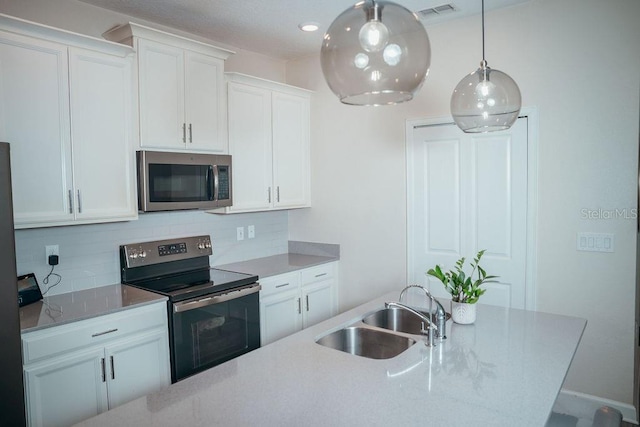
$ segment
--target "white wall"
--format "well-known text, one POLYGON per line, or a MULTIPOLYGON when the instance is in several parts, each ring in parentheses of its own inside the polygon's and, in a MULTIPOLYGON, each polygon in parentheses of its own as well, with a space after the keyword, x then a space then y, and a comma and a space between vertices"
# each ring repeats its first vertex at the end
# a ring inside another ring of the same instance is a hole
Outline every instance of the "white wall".
MULTIPOLYGON (((588 220, 582 218, 582 209, 630 210, 636 207, 640 71, 640 2, 633 0, 533 0, 525 4, 486 14, 486 43, 488 65, 506 72, 519 83, 525 106, 536 106, 539 113, 539 136, 537 309, 543 311, 588 318, 588 325, 566 381, 568 389, 625 403, 632 403, 635 276, 635 220, 621 218, 588 220), (615 253, 576 252, 576 233, 582 231, 615 233, 615 253)), ((341 308, 348 308, 390 290, 399 290, 406 282, 405 134, 403 129, 407 118, 449 116, 449 98, 459 79, 476 68, 481 60, 480 15, 428 28, 433 53, 430 76, 414 102, 391 107, 345 107, 330 93, 321 74, 317 55, 288 63, 286 81, 317 91, 312 108, 312 187, 313 209, 291 212, 289 226, 290 239, 329 241, 341 244, 341 308)))

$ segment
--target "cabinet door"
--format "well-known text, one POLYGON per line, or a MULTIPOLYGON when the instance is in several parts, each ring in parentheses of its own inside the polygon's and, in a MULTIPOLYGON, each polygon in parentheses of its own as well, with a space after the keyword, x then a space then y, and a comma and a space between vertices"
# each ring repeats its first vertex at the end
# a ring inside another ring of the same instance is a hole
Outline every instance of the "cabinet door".
POLYGON ((106 347, 105 353, 107 365, 107 374, 109 409, 150 393, 170 384, 170 372, 167 330, 160 330, 155 332, 139 335, 134 338, 106 347))
POLYGON ((30 426, 69 426, 107 410, 107 385, 103 378, 103 370, 104 352, 103 348, 99 348, 52 359, 54 361, 35 364, 24 369, 26 402, 28 422, 30 426))
POLYGON ((229 83, 228 90, 229 148, 233 159, 233 205, 230 211, 265 210, 270 208, 275 195, 271 186, 272 180, 271 133, 271 96, 269 90, 248 85, 229 83))
POLYGON ((142 147, 149 147, 173 149, 185 147, 186 133, 184 118, 184 57, 182 49, 142 39, 138 39, 140 132, 140 143, 142 147))
POLYGON ((326 280, 302 287, 303 309, 303 327, 306 328, 322 321, 330 318, 336 314, 335 305, 335 282, 332 278, 326 280))
POLYGON ((76 219, 81 220, 109 219, 113 218, 132 219, 137 217, 133 147, 132 57, 122 58, 86 50, 71 48, 70 53, 70 82, 75 205, 76 219))
POLYGON ((223 75, 224 61, 213 57, 185 50, 185 119, 187 127, 187 149, 220 153, 228 153, 228 146, 224 132, 224 110, 223 75))
POLYGON ((72 190, 71 173, 68 85, 67 49, 63 45, 0 32, 0 140, 9 142, 11 153, 14 218, 16 226, 72 220, 73 216, 69 203, 69 195, 72 190))
POLYGON ((310 206, 310 169, 309 148, 310 144, 309 129, 309 111, 310 105, 309 98, 281 93, 273 92, 272 98, 273 148, 273 184, 275 188, 275 195, 274 206, 278 208, 289 208, 310 206))
POLYGON ((278 293, 262 298, 260 303, 261 331, 261 345, 265 345, 296 332, 302 329, 302 319, 301 315, 302 307, 302 302, 300 297, 299 288, 278 293))

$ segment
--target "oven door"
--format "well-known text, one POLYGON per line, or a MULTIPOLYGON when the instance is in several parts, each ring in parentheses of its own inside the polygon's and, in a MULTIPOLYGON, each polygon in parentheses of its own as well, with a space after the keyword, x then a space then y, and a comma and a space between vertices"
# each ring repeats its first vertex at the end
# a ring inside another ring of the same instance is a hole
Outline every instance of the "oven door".
POLYGON ((171 325, 172 381, 173 383, 260 347, 259 284, 255 283, 244 287, 198 298, 182 302, 172 303, 171 325))

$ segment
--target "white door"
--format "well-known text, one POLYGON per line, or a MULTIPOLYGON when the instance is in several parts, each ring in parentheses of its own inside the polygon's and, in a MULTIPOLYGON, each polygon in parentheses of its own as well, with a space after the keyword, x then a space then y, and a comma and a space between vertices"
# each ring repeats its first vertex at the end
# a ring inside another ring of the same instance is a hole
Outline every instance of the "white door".
POLYGON ((335 314, 334 309, 334 295, 335 283, 333 278, 302 287, 303 307, 303 327, 307 328, 331 317, 335 314))
POLYGON ((28 425, 35 426, 65 427, 89 418, 107 410, 107 391, 106 380, 103 376, 104 352, 103 347, 86 351, 75 352, 65 356, 56 358, 51 362, 46 362, 32 365, 24 369, 28 425))
POLYGON ((275 294, 262 298, 260 302, 261 332, 261 345, 263 346, 284 337, 292 334, 302 329, 302 316, 301 318, 302 304, 299 289, 297 288, 287 291, 279 292, 275 294))
POLYGON ((465 272, 470 271, 470 263, 479 250, 486 250, 480 264, 490 275, 499 275, 498 282, 485 285, 487 292, 480 298, 480 303, 519 308, 527 307, 527 210, 528 144, 527 118, 520 118, 509 131, 480 134, 465 134, 453 124, 428 125, 414 128, 407 147, 408 169, 408 274, 410 282, 426 285, 436 297, 450 297, 437 279, 425 275, 426 271, 437 264, 448 270, 454 267, 456 260, 466 256, 465 272))
POLYGON ((274 206, 280 208, 309 206, 310 202, 310 193, 309 148, 310 144, 309 127, 309 108, 310 103, 308 98, 275 92, 273 92, 272 99, 273 141, 273 184, 275 188, 275 195, 274 206))
POLYGON ((141 39, 138 43, 140 129, 140 143, 142 147, 152 147, 172 149, 181 149, 185 147, 187 129, 184 120, 184 53, 182 49, 147 40, 141 39))
POLYGON ((271 95, 269 90, 252 86, 229 82, 228 89, 229 151, 233 159, 232 177, 233 183, 233 206, 229 209, 233 211, 254 210, 265 210, 270 208, 273 197, 271 185, 272 181, 271 122, 271 95))
POLYGON ((7 33, 0 33, 0 140, 9 142, 11 155, 14 215, 16 226, 52 222, 68 221, 74 219, 70 200, 72 184, 69 114, 67 48, 63 45, 7 33))
POLYGON ((158 390, 170 384, 170 370, 167 331, 163 330, 142 335, 138 335, 134 338, 106 347, 105 351, 106 371, 108 390, 109 409, 158 390))
POLYGON ((227 153, 228 147, 223 131, 224 112, 220 107, 220 99, 222 95, 223 73, 224 61, 208 56, 185 50, 185 109, 187 129, 187 149, 209 151, 219 153, 227 153))
POLYGON ((71 48, 69 57, 70 65, 70 82, 75 204, 76 218, 81 220, 117 218, 132 219, 137 217, 134 161, 132 95, 133 91, 132 78, 132 57, 123 58, 82 49, 71 48))

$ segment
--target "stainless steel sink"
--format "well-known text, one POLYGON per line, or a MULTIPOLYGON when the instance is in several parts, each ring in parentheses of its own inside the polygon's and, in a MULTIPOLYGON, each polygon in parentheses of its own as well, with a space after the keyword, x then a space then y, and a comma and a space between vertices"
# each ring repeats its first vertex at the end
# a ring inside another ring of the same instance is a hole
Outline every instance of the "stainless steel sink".
POLYGON ((324 346, 352 354, 373 359, 388 359, 396 356, 409 348, 417 342, 410 338, 381 331, 362 327, 352 326, 334 332, 320 338, 316 342, 324 346))
MULTIPOLYGON (((398 332, 401 332, 411 334, 421 334, 422 326, 422 320, 417 316, 408 311, 397 308, 385 308, 365 316, 361 321, 365 324, 398 332)), ((435 321, 435 313, 433 313, 431 318, 435 321)), ((421 311, 426 316, 428 316, 427 312, 421 311)), ((451 317, 447 312, 447 319, 451 317)), ((426 329, 429 325, 424 325, 426 329)))

